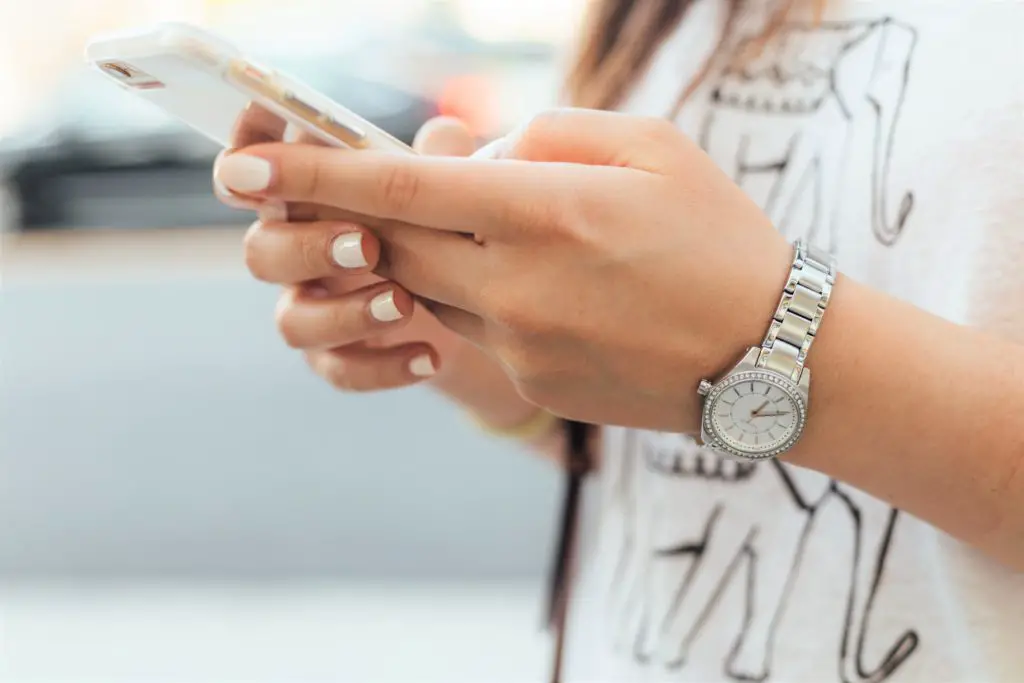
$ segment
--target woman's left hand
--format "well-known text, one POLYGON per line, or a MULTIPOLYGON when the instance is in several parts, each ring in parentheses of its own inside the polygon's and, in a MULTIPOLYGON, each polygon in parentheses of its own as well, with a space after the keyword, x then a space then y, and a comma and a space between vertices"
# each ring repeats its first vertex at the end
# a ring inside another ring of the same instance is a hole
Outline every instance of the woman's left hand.
MULTIPOLYGON (((490 146, 489 153, 500 158, 434 158, 283 144, 256 145, 222 158, 216 171, 220 182, 237 193, 287 201, 326 204, 358 215, 381 238, 383 254, 377 272, 428 300, 440 321, 498 358, 525 398, 562 416, 583 421, 677 432, 693 432, 699 427, 698 381, 724 372, 749 347, 759 345, 776 306, 791 263, 792 251, 761 210, 692 142, 666 121, 584 110, 560 110, 537 117, 522 129, 490 146)), ((308 239, 283 246, 275 257, 298 265, 308 259, 308 239)))

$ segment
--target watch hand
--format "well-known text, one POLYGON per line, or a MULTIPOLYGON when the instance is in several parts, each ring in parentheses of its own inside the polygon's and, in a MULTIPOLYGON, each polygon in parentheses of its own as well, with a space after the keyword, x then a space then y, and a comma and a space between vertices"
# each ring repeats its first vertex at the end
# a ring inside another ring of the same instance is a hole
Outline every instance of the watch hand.
POLYGON ((777 417, 784 416, 790 414, 787 412, 776 412, 772 413, 764 413, 752 416, 755 417, 777 417))
POLYGON ((758 413, 762 410, 769 405, 770 401, 766 399, 759 407, 752 411, 751 417, 759 417, 758 413))

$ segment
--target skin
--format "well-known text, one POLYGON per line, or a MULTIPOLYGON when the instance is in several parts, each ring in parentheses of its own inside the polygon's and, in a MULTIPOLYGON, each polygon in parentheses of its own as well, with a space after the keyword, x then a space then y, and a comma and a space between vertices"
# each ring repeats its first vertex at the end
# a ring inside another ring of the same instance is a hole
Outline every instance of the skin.
MULTIPOLYGON (((762 212, 694 143, 665 121, 608 113, 565 110, 542 115, 488 151, 501 158, 444 159, 334 150, 300 145, 260 144, 236 153, 266 161, 267 187, 249 192, 253 199, 321 204, 343 210, 378 237, 382 254, 373 272, 429 301, 435 318, 494 361, 525 401, 580 421, 693 434, 699 429, 700 400, 695 391, 701 378, 720 376, 748 347, 759 345, 789 270, 793 252, 762 212)), ((788 460, 846 482, 939 527, 1011 567, 1024 571, 1024 436, 1019 417, 1024 411, 1024 356, 1015 344, 945 321, 841 275, 808 363, 814 373, 808 429, 788 460)), ((293 285, 338 273, 327 254, 338 223, 256 225, 247 243, 248 265, 259 279, 293 285)), ((307 308, 326 304, 296 297, 287 304, 286 338, 335 343, 343 316, 315 316, 307 308)), ((227 187, 237 180, 237 163, 222 160, 216 174, 227 187)), ((367 292, 333 300, 337 306, 365 307, 367 292)))
MULTIPOLYGON (((246 236, 246 260, 254 273, 260 269, 264 252, 296 249, 294 223, 304 223, 302 234, 311 236, 312 243, 305 246, 310 258, 322 261, 313 268, 319 275, 311 277, 306 264, 290 276, 279 273, 262 278, 285 285, 277 310, 277 325, 287 344, 301 351, 311 369, 336 389, 348 392, 371 392, 425 384, 497 429, 511 429, 534 417, 539 407, 523 399, 499 365, 484 352, 439 323, 429 310, 401 288, 373 273, 382 252, 378 238, 364 226, 373 220, 332 206, 307 202, 287 202, 233 193, 214 177, 214 191, 220 200, 231 207, 258 211, 260 218, 246 236), (329 260, 322 240, 355 231, 363 233, 363 250, 368 266, 360 269, 344 269, 329 260), (383 325, 367 314, 372 297, 385 291, 394 291, 396 304, 404 317, 383 325), (418 377, 409 370, 410 360, 423 353, 429 353, 438 372, 431 378, 418 377)), ((413 146, 419 154, 441 156, 493 155, 495 151, 477 150, 475 139, 461 121, 441 116, 427 123, 419 132, 413 146)), ((285 122, 260 109, 251 107, 237 122, 233 140, 235 148, 282 140, 285 122)), ((532 438, 530 445, 555 462, 562 460, 565 452, 561 429, 532 438)), ((315 141, 305 136, 301 141, 312 145, 315 141)))

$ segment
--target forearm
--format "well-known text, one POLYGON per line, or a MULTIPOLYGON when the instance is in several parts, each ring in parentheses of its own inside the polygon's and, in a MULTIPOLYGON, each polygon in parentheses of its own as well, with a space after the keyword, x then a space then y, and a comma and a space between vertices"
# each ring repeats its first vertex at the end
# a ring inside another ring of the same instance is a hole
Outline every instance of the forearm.
POLYGON ((812 369, 811 414, 804 436, 787 459, 848 483, 929 522, 1013 567, 1024 569, 1024 366, 1021 347, 949 322, 846 279, 841 279, 808 361, 812 369))

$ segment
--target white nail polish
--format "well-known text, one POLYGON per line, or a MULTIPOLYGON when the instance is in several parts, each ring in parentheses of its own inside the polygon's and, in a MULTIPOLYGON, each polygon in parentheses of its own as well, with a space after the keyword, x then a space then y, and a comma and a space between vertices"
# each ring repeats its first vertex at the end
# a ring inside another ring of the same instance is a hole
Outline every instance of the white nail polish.
POLYGON ((271 163, 261 158, 242 154, 231 154, 221 158, 215 170, 215 176, 225 187, 235 192, 252 193, 264 190, 269 186, 272 174, 271 163))
POLYGON ((437 372, 430 354, 424 354, 411 360, 409 364, 409 370, 412 375, 423 378, 432 376, 437 372))
POLYGON ((401 319, 403 315, 396 306, 393 291, 388 291, 374 297, 370 303, 370 311, 372 316, 377 320, 381 322, 393 322, 401 319))
POLYGON ((332 243, 332 258, 340 267, 352 269, 367 267, 368 263, 362 248, 363 233, 358 232, 339 235, 332 243))

